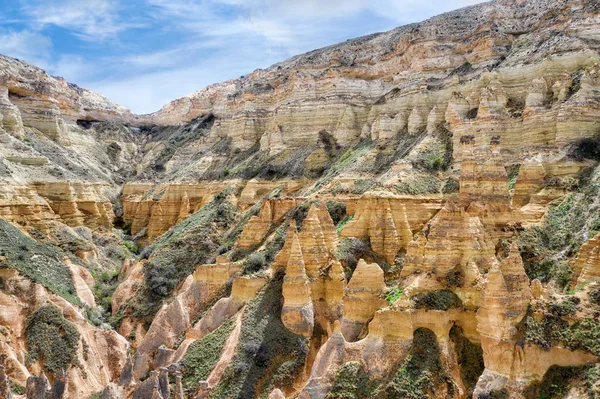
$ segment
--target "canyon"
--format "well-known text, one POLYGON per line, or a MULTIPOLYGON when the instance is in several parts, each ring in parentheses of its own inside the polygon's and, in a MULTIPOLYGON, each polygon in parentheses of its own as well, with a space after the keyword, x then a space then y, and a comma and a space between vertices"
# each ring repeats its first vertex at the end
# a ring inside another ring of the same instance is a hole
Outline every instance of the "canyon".
POLYGON ((495 0, 303 54, 236 79, 204 88, 172 102, 152 115, 136 115, 106 98, 16 59, 0 55, 0 398, 100 398, 104 399, 233 398, 595 398, 600 392, 600 4, 583 0, 495 0))

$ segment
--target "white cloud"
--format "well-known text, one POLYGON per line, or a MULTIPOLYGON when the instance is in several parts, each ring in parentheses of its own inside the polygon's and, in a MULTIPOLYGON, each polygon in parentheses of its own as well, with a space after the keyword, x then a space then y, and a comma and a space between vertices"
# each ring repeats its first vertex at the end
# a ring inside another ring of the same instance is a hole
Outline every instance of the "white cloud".
POLYGON ((36 27, 50 25, 55 25, 70 30, 81 39, 88 40, 103 40, 112 36, 137 24, 125 23, 119 18, 120 6, 118 0, 34 0, 23 4, 21 11, 30 18, 31 25, 36 27))
POLYGON ((51 51, 53 43, 51 39, 38 33, 25 30, 13 31, 4 32, 0 31, 0 53, 16 58, 18 58, 42 68, 46 69, 50 66, 51 51))

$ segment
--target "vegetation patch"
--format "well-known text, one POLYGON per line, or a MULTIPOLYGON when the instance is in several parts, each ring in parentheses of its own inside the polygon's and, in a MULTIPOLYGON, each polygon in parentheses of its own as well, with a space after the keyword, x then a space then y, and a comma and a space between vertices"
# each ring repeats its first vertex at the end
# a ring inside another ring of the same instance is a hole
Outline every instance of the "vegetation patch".
POLYGON ((195 390, 199 381, 206 380, 221 356, 227 339, 234 328, 235 324, 234 316, 224 322, 215 330, 191 344, 182 361, 185 367, 185 371, 182 380, 184 388, 191 393, 195 390))
POLYGON ((402 296, 403 292, 402 288, 401 288, 397 286, 391 289, 386 297, 387 302, 391 305, 392 304, 402 296))
POLYGON ((570 280, 572 272, 566 258, 574 256, 584 242, 600 231, 600 167, 585 169, 579 176, 579 187, 573 192, 551 206, 540 226, 534 226, 520 233, 518 243, 528 277, 532 280, 536 278, 544 282, 553 281, 560 287, 565 287, 570 280))
POLYGON ((380 399, 405 398, 416 399, 427 399, 431 397, 441 397, 437 392, 447 392, 450 397, 455 389, 452 380, 440 359, 440 351, 434 333, 428 329, 420 328, 415 331, 412 345, 409 355, 396 367, 389 380, 377 387, 372 397, 380 399))
POLYGON ((334 224, 337 225, 343 220, 348 217, 345 203, 340 201, 328 200, 326 204, 327 209, 332 219, 334 224))
POLYGON ((317 191, 329 183, 343 171, 348 171, 361 166, 359 160, 377 145, 369 138, 364 140, 355 146, 346 150, 343 154, 330 164, 328 168, 316 183, 309 189, 302 193, 302 195, 308 195, 317 191))
POLYGON ((516 165, 511 165, 507 167, 506 168, 507 175, 509 180, 508 189, 510 190, 514 189, 517 180, 521 165, 519 164, 514 164, 516 165))
POLYGON ((438 291, 429 291, 415 295, 412 299, 412 304, 415 309, 437 310, 446 311, 453 308, 462 308, 462 301, 454 292, 447 290, 440 290, 438 291))
POLYGON ((458 193, 460 189, 460 184, 458 180, 454 178, 450 177, 443 183, 443 185, 441 191, 443 194, 447 194, 458 193))
POLYGON ((395 193, 406 195, 416 195, 435 194, 441 192, 441 181, 436 177, 430 174, 422 174, 414 173, 395 185, 394 186, 395 193))
POLYGON ((279 226, 275 231, 272 238, 267 242, 262 250, 252 253, 246 260, 243 266, 242 274, 252 274, 267 269, 272 263, 278 252, 280 252, 284 245, 287 232, 290 223, 286 221, 279 226))
POLYGON ((26 322, 25 336, 29 352, 28 355, 29 360, 33 362, 41 360, 46 369, 55 372, 61 370, 66 370, 77 361, 77 351, 80 335, 75 326, 66 320, 62 315, 60 309, 53 305, 47 305, 40 308, 29 317, 26 322))
POLYGON ((454 325, 450 331, 450 338, 454 345, 454 347, 457 357, 457 362, 460 368, 461 377, 469 392, 469 396, 471 396, 478 380, 485 369, 482 349, 480 345, 473 343, 465 337, 461 328, 454 325))
POLYGON ((272 389, 290 385, 301 371, 308 351, 307 340, 290 332, 281 322, 282 290, 283 277, 278 275, 268 283, 258 296, 247 304, 243 317, 242 327, 239 343, 231 365, 225 372, 221 380, 212 393, 212 398, 236 398, 240 399, 260 397, 266 397, 272 389))
POLYGON ((371 393, 371 382, 368 375, 364 369, 360 362, 353 361, 344 364, 339 367, 333 386, 329 393, 327 394, 326 399, 356 399, 369 398, 371 393))
POLYGON ((4 256, 6 260, 0 263, 0 268, 13 268, 37 283, 47 288, 54 293, 61 296, 71 302, 77 304, 79 303, 72 280, 72 275, 69 268, 62 260, 66 254, 57 247, 49 244, 39 243, 8 222, 0 219, 0 256, 4 256))
POLYGON ((563 300, 549 303, 536 309, 536 314, 530 309, 518 328, 523 332, 523 336, 526 342, 535 344, 543 348, 549 348, 556 344, 574 350, 586 351, 600 357, 600 323, 597 319, 587 318, 571 323, 563 318, 573 316, 579 303, 579 299, 575 297, 568 297, 563 300))
POLYGON ((26 389, 25 387, 20 385, 14 381, 12 379, 10 382, 10 388, 12 393, 18 395, 25 395, 26 393, 26 389))
MULTIPOLYGON (((98 276, 94 276, 95 283, 94 290, 94 294, 97 305, 101 307, 103 313, 108 315, 112 314, 112 296, 120 282, 119 279, 119 271, 118 269, 111 272, 105 272, 98 276)), ((92 317, 88 317, 94 324, 98 324, 92 317)))

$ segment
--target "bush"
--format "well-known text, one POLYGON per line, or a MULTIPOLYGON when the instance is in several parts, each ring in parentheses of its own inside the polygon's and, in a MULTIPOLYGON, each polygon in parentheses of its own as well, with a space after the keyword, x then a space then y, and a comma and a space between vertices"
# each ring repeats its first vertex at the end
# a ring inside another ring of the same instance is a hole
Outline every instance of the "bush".
POLYGON ((209 333, 202 338, 191 344, 182 361, 185 368, 182 382, 186 390, 194 390, 199 381, 207 379, 210 373, 220 358, 226 341, 234 327, 234 318, 230 318, 224 322, 215 330, 209 333))
POLYGON ((427 399, 431 396, 437 398, 436 391, 448 392, 448 397, 453 397, 454 387, 452 381, 440 359, 440 351, 434 333, 428 329, 420 328, 415 331, 412 345, 408 356, 400 363, 396 367, 389 380, 378 387, 372 397, 384 399, 400 398, 421 399, 427 399), (446 385, 445 389, 440 389, 442 385, 446 385))
POLYGON ((453 178, 448 178, 444 183, 442 189, 442 193, 447 194, 458 193, 460 188, 460 185, 458 180, 453 178))
POLYGON ((42 361, 46 369, 56 372, 60 370, 66 370, 77 361, 77 349, 80 336, 75 326, 63 318, 60 309, 53 305, 47 305, 40 308, 29 317, 26 322, 25 336, 28 348, 29 359, 33 361, 40 360, 42 361))
POLYGON ((411 174, 405 179, 394 186, 395 191, 399 194, 417 195, 432 194, 439 193, 441 189, 441 181, 434 176, 423 174, 411 174))
POLYGON ((326 202, 327 209, 333 221, 334 225, 336 225, 346 217, 347 217, 346 204, 343 202, 330 200, 326 202))
POLYGON ((340 242, 335 254, 336 258, 342 261, 349 276, 346 277, 350 278, 360 259, 364 259, 366 260, 378 255, 374 254, 368 241, 355 238, 343 238, 340 242))
POLYGON ((402 296, 403 292, 403 290, 399 287, 394 287, 388 294, 386 297, 387 302, 391 305, 392 304, 402 296))
POLYGON ((335 380, 331 389, 325 398, 326 399, 339 399, 362 398, 366 398, 370 397, 370 382, 369 377, 360 362, 352 361, 339 366, 335 380))
POLYGON ((599 305, 600 305, 600 287, 598 287, 591 289, 589 292, 589 300, 592 304, 599 305))
POLYGON ((268 266, 268 264, 263 253, 254 253, 249 256, 244 264, 243 269, 243 274, 252 274, 264 269, 268 266))
POLYGON ((124 241, 124 244, 127 249, 132 253, 134 254, 138 254, 139 252, 139 248, 134 242, 130 241, 124 241))
POLYGON ((415 295, 412 299, 412 302, 415 309, 422 309, 446 311, 452 308, 458 308, 462 307, 462 301, 456 294, 448 290, 442 290, 438 291, 431 291, 415 295))

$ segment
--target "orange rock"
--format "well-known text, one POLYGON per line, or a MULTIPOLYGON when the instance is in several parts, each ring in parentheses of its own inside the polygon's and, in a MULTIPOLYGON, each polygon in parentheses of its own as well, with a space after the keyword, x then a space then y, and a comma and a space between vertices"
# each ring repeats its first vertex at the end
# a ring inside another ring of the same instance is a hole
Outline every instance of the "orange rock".
POLYGON ((572 286, 600 281, 600 233, 595 236, 583 244, 578 253, 576 259, 572 262, 573 268, 572 286))
POLYGON ((395 207, 392 211, 390 200, 386 198, 371 198, 360 202, 357 208, 354 219, 348 223, 341 233, 341 237, 369 238, 373 251, 383 256, 388 263, 394 263, 398 251, 406 246, 412 239, 412 232, 407 217, 405 205, 400 202, 394 202, 395 207))
POLYGON ((387 305, 387 301, 383 299, 383 295, 386 289, 383 270, 375 263, 368 264, 361 258, 348 284, 344 290, 344 313, 341 325, 342 333, 347 341, 354 341, 358 338, 368 322, 372 319, 377 310, 387 305))
POLYGON ((292 243, 289 258, 286 269, 282 291, 284 301, 281 316, 283 324, 291 331, 299 335, 311 338, 314 326, 314 316, 313 305, 309 280, 306 271, 301 248, 297 233, 291 237, 292 243))

